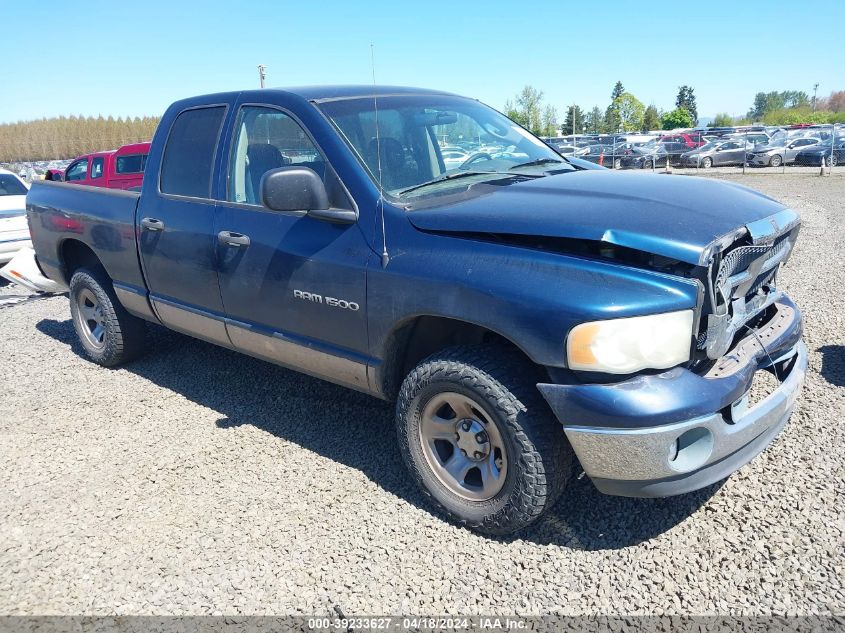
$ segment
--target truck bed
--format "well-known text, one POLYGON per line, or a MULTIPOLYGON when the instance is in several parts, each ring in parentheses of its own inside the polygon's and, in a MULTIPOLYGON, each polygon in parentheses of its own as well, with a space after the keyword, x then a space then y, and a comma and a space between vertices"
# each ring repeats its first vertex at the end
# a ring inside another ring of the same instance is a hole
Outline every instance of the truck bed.
POLYGON ((52 278, 64 278, 64 263, 66 255, 74 248, 78 254, 82 243, 97 255, 111 278, 116 282, 140 289, 145 288, 137 251, 135 216, 140 194, 136 192, 85 186, 49 181, 38 181, 33 184, 27 197, 27 214, 33 244, 42 270, 52 278))

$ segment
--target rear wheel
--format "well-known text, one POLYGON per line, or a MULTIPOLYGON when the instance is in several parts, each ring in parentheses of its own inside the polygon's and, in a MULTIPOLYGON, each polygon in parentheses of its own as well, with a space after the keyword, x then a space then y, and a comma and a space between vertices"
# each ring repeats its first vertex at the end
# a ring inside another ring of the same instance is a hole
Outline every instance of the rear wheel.
POLYGON ((73 324, 86 355, 93 361, 104 366, 113 366, 129 360, 139 355, 143 349, 145 330, 144 321, 129 314, 117 299, 110 278, 100 269, 81 268, 74 272, 69 285, 70 306, 73 324))
POLYGON ((642 166, 643 169, 653 169, 654 165, 653 162, 649 160, 650 161, 643 161, 642 166))
POLYGON ((772 167, 778 167, 782 164, 783 160, 781 156, 776 154, 771 157, 769 161, 769 165, 772 167))
POLYGON ((536 388, 535 368, 516 354, 498 347, 456 347, 426 359, 410 373, 403 383, 397 404, 396 423, 401 452, 411 475, 422 490, 438 507, 456 522, 488 534, 509 534, 531 524, 558 499, 572 472, 573 456, 560 425, 554 418, 536 388))

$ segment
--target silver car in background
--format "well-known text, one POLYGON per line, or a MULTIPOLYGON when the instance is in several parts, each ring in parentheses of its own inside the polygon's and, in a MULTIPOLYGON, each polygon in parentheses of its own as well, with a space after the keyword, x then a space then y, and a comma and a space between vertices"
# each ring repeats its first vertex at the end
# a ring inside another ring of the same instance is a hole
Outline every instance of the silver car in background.
POLYGON ((679 161, 682 166, 708 168, 715 166, 742 165, 745 159, 748 148, 752 147, 751 143, 741 139, 730 139, 728 140, 710 142, 698 148, 689 151, 681 155, 679 161))
POLYGON ((748 165, 778 167, 784 164, 794 163, 798 153, 807 148, 821 142, 821 138, 813 137, 807 137, 793 138, 779 137, 768 144, 755 146, 747 155, 748 165))

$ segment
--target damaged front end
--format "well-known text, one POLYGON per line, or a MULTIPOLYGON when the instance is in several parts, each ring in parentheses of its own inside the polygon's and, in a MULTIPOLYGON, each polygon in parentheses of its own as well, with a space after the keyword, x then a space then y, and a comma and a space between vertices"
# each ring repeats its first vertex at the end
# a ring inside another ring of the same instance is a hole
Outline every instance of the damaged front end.
POLYGON ((706 359, 714 361, 724 356, 731 348, 736 338, 746 330, 752 332, 755 321, 767 313, 768 309, 784 296, 777 286, 777 275, 780 265, 786 262, 791 254, 800 226, 800 220, 797 214, 789 209, 775 215, 747 225, 728 240, 722 240, 714 246, 706 276, 706 295, 696 345, 698 361, 706 359))

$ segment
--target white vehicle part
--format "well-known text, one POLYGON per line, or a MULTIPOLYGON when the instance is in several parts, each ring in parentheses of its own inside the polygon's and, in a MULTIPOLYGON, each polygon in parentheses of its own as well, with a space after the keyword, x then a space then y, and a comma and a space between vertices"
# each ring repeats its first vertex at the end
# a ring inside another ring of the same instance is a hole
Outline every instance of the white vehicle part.
POLYGON ((37 265, 34 249, 30 248, 22 248, 9 263, 0 269, 0 276, 5 278, 34 292, 57 293, 67 292, 68 288, 64 285, 51 280, 44 276, 37 265))

